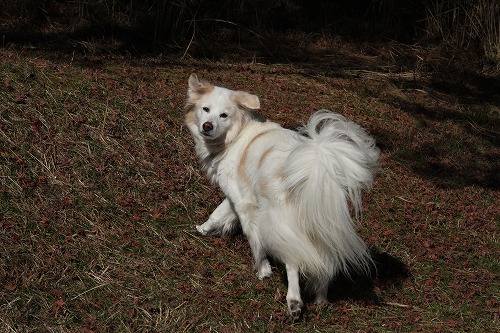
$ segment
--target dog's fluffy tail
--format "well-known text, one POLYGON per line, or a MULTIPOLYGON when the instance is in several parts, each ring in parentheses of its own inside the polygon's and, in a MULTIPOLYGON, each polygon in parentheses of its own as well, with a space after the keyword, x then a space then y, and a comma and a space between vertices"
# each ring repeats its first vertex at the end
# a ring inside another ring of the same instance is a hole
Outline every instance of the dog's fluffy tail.
POLYGON ((351 268, 368 271, 371 261, 368 249, 357 233, 350 213, 349 200, 357 218, 361 211, 361 190, 371 186, 376 169, 379 152, 374 141, 361 127, 338 114, 322 110, 314 114, 307 125, 302 128, 298 145, 287 158, 285 164, 285 187, 294 203, 299 209, 299 223, 302 230, 307 236, 321 258, 311 258, 311 262, 315 262, 319 259, 324 263, 323 267, 303 263, 302 271, 324 278, 330 278, 339 271, 348 274, 351 268))

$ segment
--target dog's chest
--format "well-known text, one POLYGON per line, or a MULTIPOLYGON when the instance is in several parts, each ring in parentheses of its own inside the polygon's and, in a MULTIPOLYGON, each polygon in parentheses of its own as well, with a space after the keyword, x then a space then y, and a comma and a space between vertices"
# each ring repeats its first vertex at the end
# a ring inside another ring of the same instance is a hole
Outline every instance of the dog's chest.
POLYGON ((223 191, 227 193, 231 185, 237 182, 236 175, 236 166, 238 162, 238 156, 231 151, 228 151, 221 160, 214 163, 209 172, 209 177, 215 180, 223 191))

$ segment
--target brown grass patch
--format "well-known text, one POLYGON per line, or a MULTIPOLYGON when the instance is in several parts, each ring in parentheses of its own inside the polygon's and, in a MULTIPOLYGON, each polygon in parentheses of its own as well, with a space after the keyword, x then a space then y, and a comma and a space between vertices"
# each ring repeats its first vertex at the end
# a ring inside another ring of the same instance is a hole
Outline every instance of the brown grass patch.
POLYGON ((91 58, 33 51, 5 50, 0 56, 0 108, 0 182, 1 186, 0 255, 0 327, 13 332, 54 331, 64 332, 139 331, 286 331, 299 332, 322 331, 400 332, 429 331, 452 332, 493 331, 498 323, 495 282, 498 277, 497 241, 498 193, 498 94, 490 87, 497 80, 490 77, 471 78, 459 84, 436 76, 420 78, 336 75, 353 68, 340 65, 351 58, 339 58, 337 65, 324 61, 332 70, 298 63, 286 65, 230 64, 186 60, 175 64, 166 58, 126 59, 116 56, 91 58), (367 196, 361 234, 377 254, 379 273, 371 278, 358 277, 351 281, 340 278, 332 287, 330 306, 309 306, 302 322, 292 323, 283 304, 286 291, 279 263, 272 278, 257 282, 252 271, 251 256, 246 240, 241 236, 225 239, 198 236, 193 225, 204 221, 222 198, 198 170, 188 132, 183 126, 183 107, 189 73, 194 71, 220 85, 249 91, 262 97, 263 115, 294 129, 318 108, 332 109, 363 125, 375 136, 382 151, 382 170, 373 189, 367 196))

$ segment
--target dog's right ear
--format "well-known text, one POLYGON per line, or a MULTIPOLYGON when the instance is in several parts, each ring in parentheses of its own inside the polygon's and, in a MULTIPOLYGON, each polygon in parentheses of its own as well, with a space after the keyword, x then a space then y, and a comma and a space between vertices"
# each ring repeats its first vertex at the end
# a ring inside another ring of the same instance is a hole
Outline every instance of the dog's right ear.
POLYGON ((192 73, 189 78, 188 83, 188 94, 190 98, 195 98, 199 96, 207 93, 213 90, 213 85, 207 81, 203 80, 200 80, 196 74, 192 73))

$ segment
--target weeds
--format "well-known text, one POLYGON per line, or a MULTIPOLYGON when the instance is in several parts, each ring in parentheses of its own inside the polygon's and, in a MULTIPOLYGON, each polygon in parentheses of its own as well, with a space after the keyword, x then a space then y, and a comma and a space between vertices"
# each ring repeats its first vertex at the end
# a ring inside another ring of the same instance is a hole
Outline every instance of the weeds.
POLYGON ((494 1, 482 0, 474 2, 464 1, 443 1, 435 0, 426 3, 426 30, 428 35, 442 38, 446 42, 461 49, 484 53, 487 58, 498 59, 500 52, 500 20, 498 15, 500 8, 498 4, 494 1))
POLYGON ((0 27, 3 47, 16 43, 25 43, 32 46, 45 48, 65 46, 69 50, 77 49, 92 55, 102 52, 117 51, 135 55, 147 53, 184 52, 184 57, 191 55, 216 60, 221 60, 220 50, 230 44, 233 52, 235 44, 240 51, 246 47, 250 57, 265 58, 266 62, 289 60, 289 52, 297 47, 302 48, 309 40, 308 36, 340 36, 347 40, 380 41, 385 43, 388 39, 432 50, 434 62, 442 57, 453 61, 457 68, 465 67, 475 71, 491 70, 498 72, 500 41, 499 5, 493 0, 466 1, 436 0, 404 1, 382 0, 371 0, 359 2, 323 1, 309 2, 300 0, 270 1, 253 0, 249 1, 175 1, 163 0, 133 1, 125 0, 73 1, 69 2, 47 1, 36 2, 24 0, 0 3, 0 18, 4 19, 0 27), (291 33, 287 56, 281 55, 280 48, 284 41, 282 36, 291 33), (300 32, 307 36, 299 38, 300 32))

